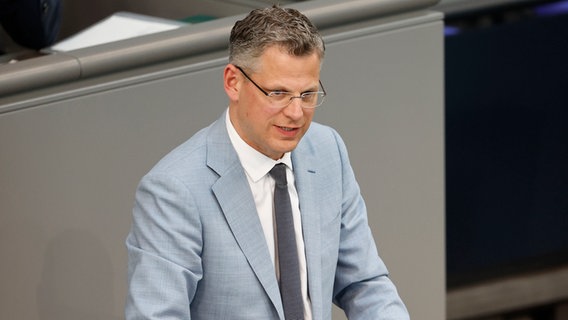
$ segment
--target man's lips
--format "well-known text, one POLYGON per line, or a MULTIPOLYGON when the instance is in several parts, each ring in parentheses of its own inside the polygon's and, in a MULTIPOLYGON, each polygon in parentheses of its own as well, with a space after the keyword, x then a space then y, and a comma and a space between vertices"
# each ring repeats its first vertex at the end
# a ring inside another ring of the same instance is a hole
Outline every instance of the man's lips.
POLYGON ((297 130, 299 128, 288 127, 278 126, 276 126, 280 129, 284 131, 288 131, 289 132, 297 130))
POLYGON ((299 132, 300 128, 301 127, 295 127, 279 126, 275 126, 279 132, 285 136, 291 137, 295 137, 298 132, 299 132))

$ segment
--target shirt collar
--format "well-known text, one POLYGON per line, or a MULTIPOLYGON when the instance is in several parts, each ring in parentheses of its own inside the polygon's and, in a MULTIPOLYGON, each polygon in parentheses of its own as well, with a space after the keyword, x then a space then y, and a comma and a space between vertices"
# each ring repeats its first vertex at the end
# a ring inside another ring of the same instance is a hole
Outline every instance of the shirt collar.
POLYGON ((230 120, 229 112, 227 108, 226 117, 226 126, 232 144, 235 149, 241 163, 245 171, 252 181, 256 182, 263 178, 277 163, 285 163, 291 170, 293 170, 290 152, 285 153, 283 157, 278 160, 274 160, 266 156, 250 146, 240 137, 230 120))

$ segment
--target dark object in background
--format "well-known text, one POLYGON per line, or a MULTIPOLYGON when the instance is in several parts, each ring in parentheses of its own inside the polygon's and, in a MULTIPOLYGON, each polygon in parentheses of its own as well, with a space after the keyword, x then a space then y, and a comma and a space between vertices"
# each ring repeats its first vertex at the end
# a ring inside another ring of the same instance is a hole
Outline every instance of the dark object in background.
POLYGON ((535 7, 531 10, 516 8, 515 19, 501 19, 512 15, 503 11, 493 13, 485 12, 477 17, 460 17, 460 21, 445 20, 447 24, 457 26, 460 31, 445 38, 446 98, 447 268, 447 286, 451 288, 509 275, 549 269, 568 262, 568 96, 566 89, 568 82, 568 14, 539 14, 539 8, 535 7), (471 21, 484 21, 476 24, 471 21))
MULTIPOLYGON (((28 48, 38 50, 46 47, 54 43, 58 35, 61 22, 61 4, 59 0, 0 0, 0 23, 8 35, 19 45, 28 48)), ((0 43, 0 51, 2 50, 0 43)))

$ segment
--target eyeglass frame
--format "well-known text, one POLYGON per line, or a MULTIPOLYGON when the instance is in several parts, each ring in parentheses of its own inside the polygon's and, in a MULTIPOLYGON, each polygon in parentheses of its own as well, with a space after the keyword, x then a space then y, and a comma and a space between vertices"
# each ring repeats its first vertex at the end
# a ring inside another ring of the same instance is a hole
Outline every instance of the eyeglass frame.
POLYGON ((240 66, 234 65, 248 80, 268 98, 272 97, 272 94, 277 93, 286 93, 291 95, 289 101, 285 105, 281 106, 271 106, 274 108, 283 108, 287 107, 291 103, 293 99, 299 99, 303 102, 303 98, 305 94, 323 94, 321 97, 321 103, 317 104, 313 106, 307 106, 301 105, 302 108, 309 109, 314 109, 322 105, 326 97, 327 93, 320 79, 319 81, 319 85, 322 91, 310 91, 302 93, 298 96, 291 96, 292 93, 287 91, 271 91, 267 92, 248 76, 240 66))

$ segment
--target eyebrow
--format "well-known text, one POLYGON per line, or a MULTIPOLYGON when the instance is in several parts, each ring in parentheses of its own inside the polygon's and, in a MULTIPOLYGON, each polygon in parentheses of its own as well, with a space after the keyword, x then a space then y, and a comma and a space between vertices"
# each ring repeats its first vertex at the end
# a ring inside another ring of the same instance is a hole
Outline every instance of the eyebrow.
MULTIPOLYGON (((250 81, 259 89, 266 95, 272 92, 277 92, 288 93, 292 94, 292 91, 285 89, 269 89, 266 87, 256 83, 240 66, 235 65, 236 68, 250 81)), ((300 94, 302 94, 310 92, 321 92, 317 89, 321 88, 324 93, 326 91, 323 89, 323 85, 319 79, 318 81, 318 86, 314 88, 314 87, 311 88, 307 90, 300 92, 300 94)))
MULTIPOLYGON (((318 92, 321 86, 321 82, 319 81, 318 80, 318 85, 305 90, 300 92, 300 94, 306 93, 309 92, 318 92)), ((280 92, 293 93, 293 91, 285 89, 276 89, 274 90, 268 89, 264 87, 264 89, 268 92, 280 92)))

